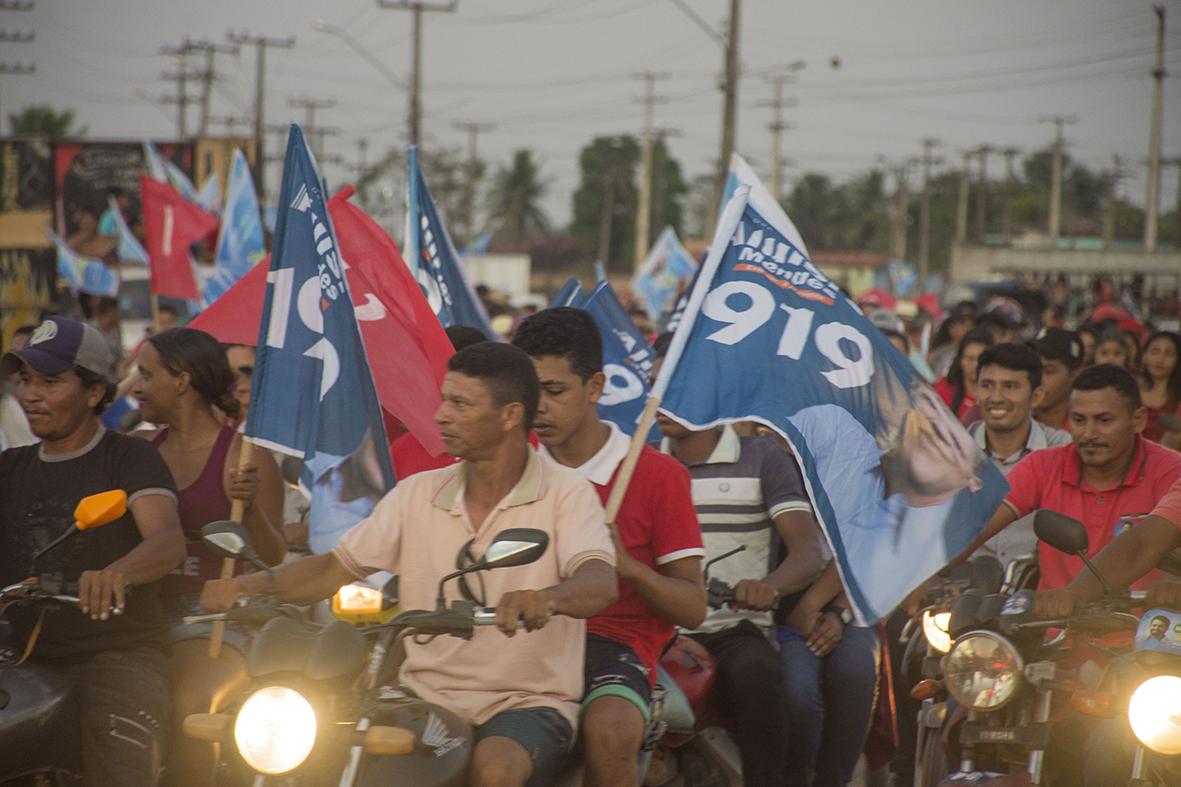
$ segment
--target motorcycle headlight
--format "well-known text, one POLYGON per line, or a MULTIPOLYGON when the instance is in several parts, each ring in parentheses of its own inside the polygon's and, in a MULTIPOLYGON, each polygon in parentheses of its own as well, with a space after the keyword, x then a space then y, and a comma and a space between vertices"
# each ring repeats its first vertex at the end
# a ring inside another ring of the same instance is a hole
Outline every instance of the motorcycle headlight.
POLYGON ((266 774, 282 774, 294 769, 304 762, 313 748, 317 732, 316 714, 310 702, 295 690, 282 686, 270 686, 257 691, 246 700, 239 712, 234 727, 234 735, 239 752, 247 764, 258 772, 266 774))
POLYGON ((947 654, 951 648, 952 642, 948 629, 951 615, 949 611, 933 613, 929 610, 925 610, 922 616, 922 628, 927 641, 932 648, 940 653, 947 654))
POLYGON ((1015 696, 1024 667, 1020 654, 1015 647, 1002 636, 989 632, 977 631, 964 635, 957 640, 944 660, 943 667, 945 685, 954 698, 962 704, 976 710, 986 711, 1000 708, 1015 696))
POLYGON ((1130 726, 1140 742, 1149 749, 1167 756, 1181 754, 1181 677, 1165 675, 1146 679, 1132 694, 1128 710, 1130 726))

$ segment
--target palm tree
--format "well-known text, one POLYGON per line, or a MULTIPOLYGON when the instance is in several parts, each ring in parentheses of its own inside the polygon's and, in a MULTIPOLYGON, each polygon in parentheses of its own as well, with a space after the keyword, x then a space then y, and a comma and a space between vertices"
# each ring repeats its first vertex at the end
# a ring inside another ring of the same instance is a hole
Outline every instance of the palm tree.
POLYGON ((87 127, 75 128, 76 116, 74 110, 68 109, 59 112, 46 105, 27 106, 19 113, 9 113, 9 121, 14 136, 39 136, 54 140, 83 136, 87 132, 87 127))
POLYGON ((549 221, 539 204, 549 184, 540 178, 538 165, 528 149, 517 150, 509 167, 499 166, 493 180, 488 199, 489 217, 492 223, 508 242, 518 242, 534 235, 548 233, 549 221))

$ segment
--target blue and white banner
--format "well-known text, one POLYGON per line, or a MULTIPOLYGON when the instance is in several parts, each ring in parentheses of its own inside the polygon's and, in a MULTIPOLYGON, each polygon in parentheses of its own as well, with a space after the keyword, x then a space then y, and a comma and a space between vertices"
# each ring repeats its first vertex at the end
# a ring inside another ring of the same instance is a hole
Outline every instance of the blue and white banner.
POLYGON ((129 228, 115 198, 112 196, 108 198, 109 202, 108 209, 113 220, 117 242, 116 254, 123 263, 134 263, 144 265, 148 265, 148 257, 145 249, 129 228))
POLYGON ((739 184, 726 208, 653 392, 669 416, 694 430, 746 419, 764 423, 786 437, 803 471, 807 487, 858 619, 869 624, 889 614, 912 590, 972 544, 1009 489, 1002 476, 911 365, 811 262, 796 228, 747 165, 736 156, 731 169, 739 184))
POLYGON ((313 494, 308 533, 313 552, 328 551, 346 530, 369 513, 394 482, 382 417, 344 272, 335 233, 326 208, 322 182, 301 130, 292 124, 286 150, 279 203, 280 208, 260 329, 246 435, 258 444, 303 458, 302 482, 313 494))
POLYGON ((215 252, 213 273, 207 281, 202 294, 203 306, 207 306, 227 290, 255 265, 265 257, 266 247, 257 198, 248 162, 241 150, 235 150, 231 164, 226 201, 215 252))
POLYGON ((44 232, 57 249, 57 273, 65 280, 70 291, 75 295, 79 293, 98 296, 117 297, 120 284, 119 276, 100 260, 87 257, 75 251, 52 229, 46 227, 44 232))
MULTIPOLYGON (((606 379, 603 393, 598 405, 600 417, 616 424, 629 436, 634 433, 648 397, 649 381, 655 358, 654 350, 634 324, 607 281, 601 281, 582 302, 568 304, 586 310, 593 317, 600 331, 603 347, 603 369, 606 379)), ((654 424, 646 442, 658 442, 660 435, 654 424)))
POLYGON ((435 313, 443 326, 462 325, 478 328, 488 336, 496 336, 483 305, 464 275, 455 249, 419 169, 416 148, 412 146, 409 152, 409 190, 406 246, 407 250, 406 260, 435 313))
POLYGON ((145 165, 151 178, 160 182, 168 182, 168 174, 164 164, 164 160, 155 147, 151 142, 145 140, 143 143, 145 165))
POLYGON ((696 262, 683 247, 672 227, 666 227, 656 241, 632 283, 632 289, 645 301, 645 308, 653 322, 658 322, 664 313, 674 306, 673 300, 684 285, 693 278, 698 266, 696 262))
POLYGON ((570 277, 563 285, 550 303, 550 308, 562 306, 566 306, 578 308, 582 308, 584 302, 586 297, 582 289, 581 284, 577 278, 570 277))
POLYGON ((209 175, 204 184, 196 196, 196 204, 207 211, 216 215, 220 215, 222 210, 220 183, 216 173, 209 175))
POLYGON ((170 184, 187 200, 196 204, 204 209, 209 210, 206 206, 201 204, 197 189, 183 170, 172 161, 159 153, 152 142, 144 141, 145 163, 151 177, 157 181, 170 184))

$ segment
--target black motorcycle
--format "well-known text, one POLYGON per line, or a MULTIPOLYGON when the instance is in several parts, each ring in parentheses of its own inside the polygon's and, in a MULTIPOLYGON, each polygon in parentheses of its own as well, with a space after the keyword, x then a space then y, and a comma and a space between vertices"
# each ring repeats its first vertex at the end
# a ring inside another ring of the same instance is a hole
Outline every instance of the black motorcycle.
MULTIPOLYGON (((474 741, 472 726, 454 713, 391 686, 404 659, 406 637, 452 636, 470 639, 477 625, 495 625, 495 612, 465 600, 443 605, 443 585, 468 573, 527 564, 540 558, 549 544, 543 531, 517 528, 504 531, 495 538, 482 559, 440 581, 437 609, 403 611, 383 623, 355 625, 340 620, 324 625, 308 621, 301 609, 264 597, 220 614, 195 616, 185 621, 227 620, 260 625, 246 657, 251 686, 232 712, 193 715, 184 720, 184 733, 190 737, 219 743, 250 770, 254 785, 330 785, 371 787, 402 783, 425 787, 460 787, 465 784, 474 741)), ((221 555, 258 563, 243 528, 232 522, 216 522, 204 528, 204 542, 221 555)), ((378 594, 374 614, 380 616, 390 601, 378 594)), ((350 610, 353 620, 364 620, 356 608, 350 610)))
MULTIPOLYGON (((72 685, 55 670, 26 660, 35 647, 37 626, 28 642, 15 642, 5 621, 6 610, 15 605, 36 607, 42 615, 54 614, 57 608, 78 606, 77 583, 65 583, 56 575, 35 575, 31 570, 29 579, 0 589, 0 785, 19 779, 34 778, 38 784, 62 785, 75 783, 82 774, 79 715, 72 685)), ((126 494, 121 490, 113 490, 84 498, 74 510, 74 524, 34 556, 32 563, 80 531, 100 526, 121 518, 126 512, 126 494)))

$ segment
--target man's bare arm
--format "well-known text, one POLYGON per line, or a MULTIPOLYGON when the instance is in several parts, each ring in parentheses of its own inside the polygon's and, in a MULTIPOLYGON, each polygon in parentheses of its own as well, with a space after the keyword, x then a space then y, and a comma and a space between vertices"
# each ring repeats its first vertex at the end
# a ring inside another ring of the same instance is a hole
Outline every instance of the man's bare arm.
POLYGON ((773 520, 786 549, 787 557, 762 580, 772 586, 782 595, 793 593, 810 585, 817 579, 824 567, 822 556, 820 528, 810 511, 797 510, 779 513, 773 520))
MULTIPOLYGON (((274 582, 278 597, 285 602, 304 605, 330 597, 341 587, 358 578, 331 553, 302 557, 284 564, 274 570, 274 582)), ((263 593, 271 589, 271 580, 264 571, 229 579, 212 580, 206 583, 201 596, 201 605, 210 612, 219 612, 229 610, 239 598, 263 593)))

